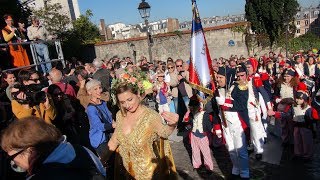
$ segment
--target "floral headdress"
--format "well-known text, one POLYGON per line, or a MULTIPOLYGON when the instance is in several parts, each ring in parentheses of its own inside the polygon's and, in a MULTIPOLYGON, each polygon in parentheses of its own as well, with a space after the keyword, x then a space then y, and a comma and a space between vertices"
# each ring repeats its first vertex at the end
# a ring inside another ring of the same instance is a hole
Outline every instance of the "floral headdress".
POLYGON ((145 74, 141 72, 136 72, 130 73, 126 72, 126 73, 121 74, 119 78, 116 78, 112 80, 111 89, 112 93, 115 94, 117 88, 121 85, 127 84, 127 85, 132 87, 135 90, 141 94, 142 94, 145 92, 144 81, 148 80, 147 79, 145 74))

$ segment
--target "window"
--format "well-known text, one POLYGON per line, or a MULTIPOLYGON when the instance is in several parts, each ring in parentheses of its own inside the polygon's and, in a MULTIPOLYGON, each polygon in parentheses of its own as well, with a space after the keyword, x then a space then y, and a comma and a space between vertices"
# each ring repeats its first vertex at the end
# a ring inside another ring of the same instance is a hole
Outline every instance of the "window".
POLYGON ((296 17, 298 20, 300 18, 300 14, 297 14, 296 17))
POLYGON ((305 25, 308 25, 309 23, 309 21, 307 19, 305 22, 305 25))
POLYGON ((300 29, 297 29, 296 33, 299 34, 300 34, 300 29))
POLYGON ((300 21, 296 21, 298 22, 295 24, 300 25, 300 21))
POLYGON ((319 11, 314 11, 314 16, 315 16, 319 14, 319 11))
POLYGON ((304 16, 305 19, 309 18, 309 13, 305 13, 304 16))
POLYGON ((305 31, 306 34, 309 30, 309 28, 306 28, 305 31))

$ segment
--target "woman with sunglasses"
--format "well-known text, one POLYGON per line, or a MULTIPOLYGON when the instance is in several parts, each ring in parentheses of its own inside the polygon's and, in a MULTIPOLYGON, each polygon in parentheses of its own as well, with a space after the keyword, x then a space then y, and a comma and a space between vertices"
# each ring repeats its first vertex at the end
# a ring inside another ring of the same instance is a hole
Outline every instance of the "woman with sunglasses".
POLYGON ((20 121, 16 121, 9 125, 9 126, 3 133, 1 139, 1 148, 8 154, 8 158, 11 162, 12 166, 28 173, 28 179, 105 179, 106 175, 102 165, 97 157, 88 149, 77 145, 72 145, 66 141, 66 139, 55 126, 46 123, 42 120, 34 117, 30 117, 20 121))
POLYGON ((158 110, 161 115, 164 111, 170 112, 170 108, 169 105, 171 101, 171 93, 169 85, 164 81, 165 75, 164 71, 160 70, 158 70, 156 74, 157 77, 155 87, 154 85, 154 90, 156 93, 156 100, 158 104, 158 110))
MULTIPOLYGON (((171 62, 170 61, 167 65, 168 73, 170 81, 168 84, 170 85, 170 89, 172 90, 174 88, 178 86, 179 82, 178 78, 178 74, 176 70, 175 69, 175 64, 171 62)), ((172 112, 176 112, 176 108, 177 108, 175 105, 174 101, 171 101, 170 104, 170 111, 172 112)), ((173 96, 173 100, 175 98, 177 98, 177 96, 173 96)))

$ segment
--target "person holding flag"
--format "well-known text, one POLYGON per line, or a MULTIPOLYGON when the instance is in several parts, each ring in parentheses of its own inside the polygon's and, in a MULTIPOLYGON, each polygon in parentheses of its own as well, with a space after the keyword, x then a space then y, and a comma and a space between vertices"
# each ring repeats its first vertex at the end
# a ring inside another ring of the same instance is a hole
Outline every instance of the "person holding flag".
MULTIPOLYGON (((243 116, 239 114, 247 114, 248 90, 247 85, 241 81, 239 83, 235 83, 227 92, 228 95, 225 94, 216 99, 220 108, 225 110, 221 118, 225 127, 229 127, 229 129, 223 131, 224 135, 233 165, 232 171, 232 175, 237 177, 239 176, 244 179, 249 179, 249 161, 248 152, 246 148, 246 139, 245 132, 248 128, 242 117, 247 117, 249 115, 243 116)), ((213 97, 213 93, 215 90, 215 85, 213 80, 214 74, 212 63, 208 47, 207 45, 198 10, 195 0, 192 0, 192 7, 193 13, 191 37, 191 53, 189 71, 189 83, 193 88, 210 96, 201 102, 204 104, 213 97)), ((236 72, 240 75, 247 77, 246 68, 243 64, 243 67, 236 72)), ((221 128, 220 131, 216 129, 215 133, 220 135, 217 137, 221 137, 221 128)), ((224 75, 224 86, 221 84, 222 89, 226 84, 226 79, 224 75)))

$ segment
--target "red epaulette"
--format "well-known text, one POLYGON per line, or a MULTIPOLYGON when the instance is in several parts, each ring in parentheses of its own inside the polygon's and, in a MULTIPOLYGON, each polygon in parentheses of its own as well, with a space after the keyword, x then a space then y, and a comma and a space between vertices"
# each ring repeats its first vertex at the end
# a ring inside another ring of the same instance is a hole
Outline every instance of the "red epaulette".
POLYGON ((255 87, 259 87, 258 88, 263 86, 263 83, 260 77, 253 77, 253 83, 255 87))
POLYGON ((260 76, 262 81, 266 81, 269 80, 270 77, 268 73, 260 73, 260 76))

